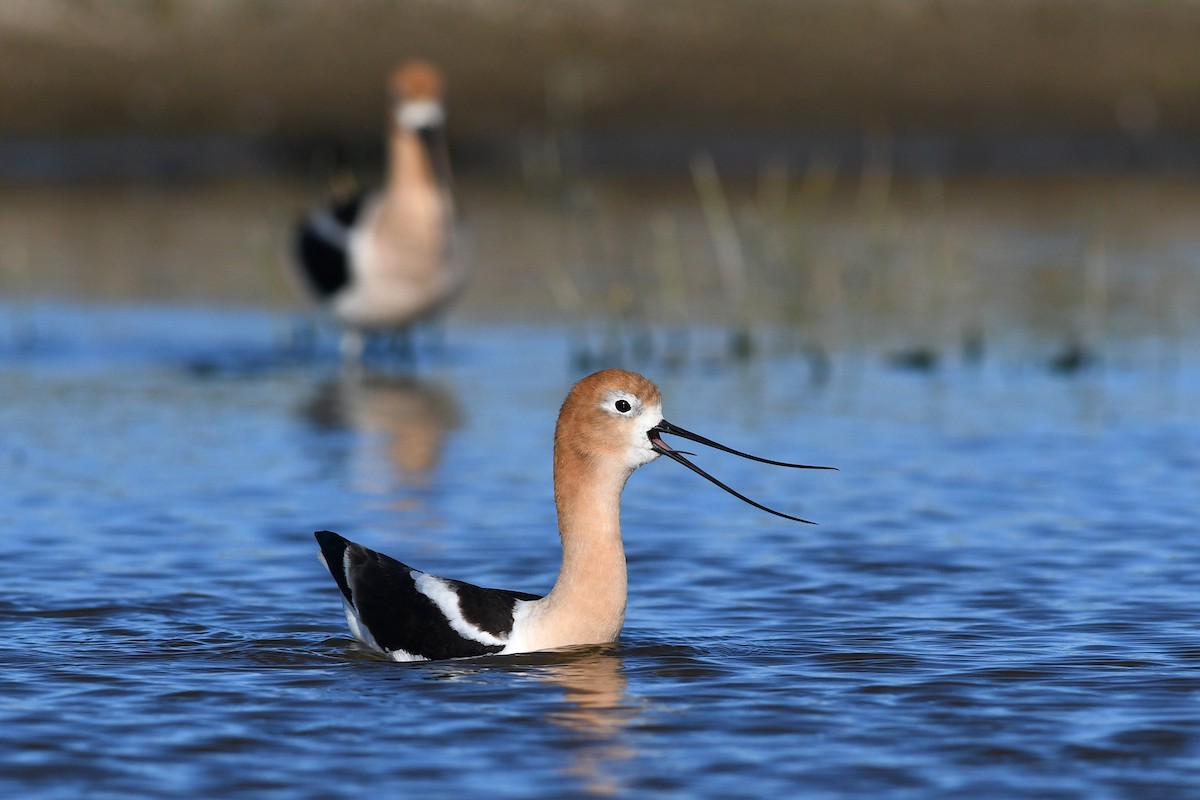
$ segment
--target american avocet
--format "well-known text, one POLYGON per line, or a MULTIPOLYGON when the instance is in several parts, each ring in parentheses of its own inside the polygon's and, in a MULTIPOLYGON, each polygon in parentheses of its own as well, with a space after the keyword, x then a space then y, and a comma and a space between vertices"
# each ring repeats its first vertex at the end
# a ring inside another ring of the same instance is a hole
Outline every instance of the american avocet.
POLYGON ((380 190, 358 195, 313 211, 299 228, 296 240, 297 259, 309 287, 343 328, 342 355, 353 359, 361 355, 367 333, 378 331, 407 331, 413 324, 439 313, 463 287, 468 274, 463 259, 451 248, 454 210, 450 188, 449 163, 442 134, 444 119, 443 78, 435 66, 416 59, 399 66, 391 75, 390 86, 392 101, 386 182, 380 190))
POLYGON ((742 500, 778 516, 808 522, 752 501, 704 472, 662 440, 664 433, 677 436, 763 463, 809 469, 830 469, 769 460, 738 451, 673 425, 662 418, 660 390, 640 374, 611 368, 588 376, 574 385, 561 408, 554 438, 554 490, 563 555, 558 579, 547 596, 483 587, 429 575, 328 531, 316 532, 322 559, 342 592, 347 622, 355 638, 398 661, 427 660, 516 653, 615 641, 622 627, 626 604, 627 576, 619 519, 620 494, 633 470, 665 454, 742 500))

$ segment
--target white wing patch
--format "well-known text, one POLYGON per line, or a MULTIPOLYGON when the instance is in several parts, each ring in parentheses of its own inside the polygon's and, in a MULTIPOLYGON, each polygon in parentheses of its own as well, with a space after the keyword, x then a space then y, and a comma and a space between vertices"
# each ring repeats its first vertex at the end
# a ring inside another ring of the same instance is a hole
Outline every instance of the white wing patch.
POLYGON ((323 209, 313 214, 310 218, 311 229, 316 235, 330 245, 342 251, 348 250, 349 234, 348 228, 337 220, 329 210, 323 209))
POLYGON ((414 575, 415 587, 432 600, 444 616, 447 623, 454 631, 465 638, 491 646, 504 646, 507 642, 507 637, 501 638, 479 628, 465 619, 462 613, 458 594, 448 583, 437 577, 424 573, 414 575))

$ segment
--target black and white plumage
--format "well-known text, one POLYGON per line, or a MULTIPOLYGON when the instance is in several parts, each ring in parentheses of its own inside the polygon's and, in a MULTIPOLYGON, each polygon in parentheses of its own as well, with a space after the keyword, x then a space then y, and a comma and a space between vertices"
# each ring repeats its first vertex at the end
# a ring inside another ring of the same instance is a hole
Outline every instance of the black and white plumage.
POLYGON ((312 211, 297 228, 294 245, 297 267, 309 291, 343 329, 343 355, 349 358, 361 357, 366 335, 375 332, 406 332, 415 324, 439 313, 462 291, 468 276, 464 257, 454 246, 454 212, 444 134, 443 80, 440 71, 425 61, 410 61, 395 70, 391 79, 392 107, 385 182, 380 189, 340 199, 312 211))
POLYGON ((737 451, 664 421, 658 387, 639 374, 615 369, 598 372, 575 384, 560 411, 554 442, 554 487, 563 557, 557 581, 546 596, 477 586, 430 575, 327 531, 316 532, 323 561, 341 591, 349 629, 358 640, 398 661, 428 660, 517 653, 615 641, 624 623, 627 577, 619 519, 620 494, 632 471, 664 454, 748 503, 781 517, 806 522, 752 501, 713 478, 663 441, 662 434, 678 436, 757 461, 788 467, 827 469, 764 459, 737 451))
POLYGON ((414 569, 390 557, 349 541, 332 531, 316 532, 322 558, 343 594, 347 623, 357 639, 401 661, 450 659, 502 653, 510 642, 515 619, 520 616, 522 603, 540 599, 539 595, 480 587, 463 582, 439 578, 414 569))
POLYGON ((367 194, 359 192, 350 198, 313 211, 298 230, 296 244, 298 261, 302 266, 307 283, 315 297, 322 301, 327 300, 346 288, 351 278, 348 248, 351 231, 359 219, 367 194))

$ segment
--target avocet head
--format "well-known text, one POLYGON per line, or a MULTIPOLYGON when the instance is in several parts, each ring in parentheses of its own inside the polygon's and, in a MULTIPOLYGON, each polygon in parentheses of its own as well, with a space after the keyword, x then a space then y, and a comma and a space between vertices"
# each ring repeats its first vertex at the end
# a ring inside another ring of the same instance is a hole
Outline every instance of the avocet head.
POLYGON ((397 126, 411 131, 418 132, 440 128, 445 120, 444 99, 444 81, 441 71, 430 62, 419 59, 412 59, 395 68, 391 74, 390 83, 394 121, 397 126))
POLYGON ((556 434, 556 450, 573 453, 589 461, 603 458, 610 463, 620 464, 630 471, 657 458, 659 454, 652 446, 646 433, 662 419, 661 394, 652 382, 639 374, 619 369, 610 369, 595 373, 579 381, 568 394, 560 412, 556 434))
POLYGON ((688 460, 683 452, 673 449, 663 441, 662 434, 674 435, 748 459, 777 466, 806 469, 836 469, 832 467, 808 465, 764 459, 729 447, 670 423, 663 418, 661 393, 654 383, 640 374, 618 369, 609 369, 595 373, 579 381, 572 389, 562 407, 556 432, 556 451, 568 450, 587 460, 612 459, 631 471, 663 455, 683 465, 739 499, 772 514, 801 522, 809 521, 777 511, 748 498, 718 480, 688 460))

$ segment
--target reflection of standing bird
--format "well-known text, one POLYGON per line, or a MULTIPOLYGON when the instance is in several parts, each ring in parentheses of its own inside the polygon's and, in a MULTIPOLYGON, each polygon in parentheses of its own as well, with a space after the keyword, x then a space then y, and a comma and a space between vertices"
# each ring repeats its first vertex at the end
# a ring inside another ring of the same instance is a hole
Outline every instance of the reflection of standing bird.
POLYGON ((392 72, 390 84, 392 104, 385 185, 377 191, 362 194, 313 211, 300 227, 295 244, 299 265, 310 289, 343 327, 342 355, 354 359, 362 355, 366 334, 374 332, 405 332, 415 323, 439 313, 463 287, 467 276, 465 267, 452 251, 451 240, 454 210, 450 189, 449 165, 443 135, 444 111, 442 74, 432 65, 423 61, 409 61, 392 72))
POLYGON ((349 429, 365 435, 356 437, 349 453, 352 459, 351 472, 361 476, 367 490, 391 491, 395 484, 425 484, 440 460, 448 433, 461 423, 462 413, 454 395, 445 388, 418 380, 410 375, 375 374, 343 371, 336 379, 323 385, 303 407, 302 412, 314 425, 329 429, 349 429), (387 463, 380 469, 380 457, 387 463))

